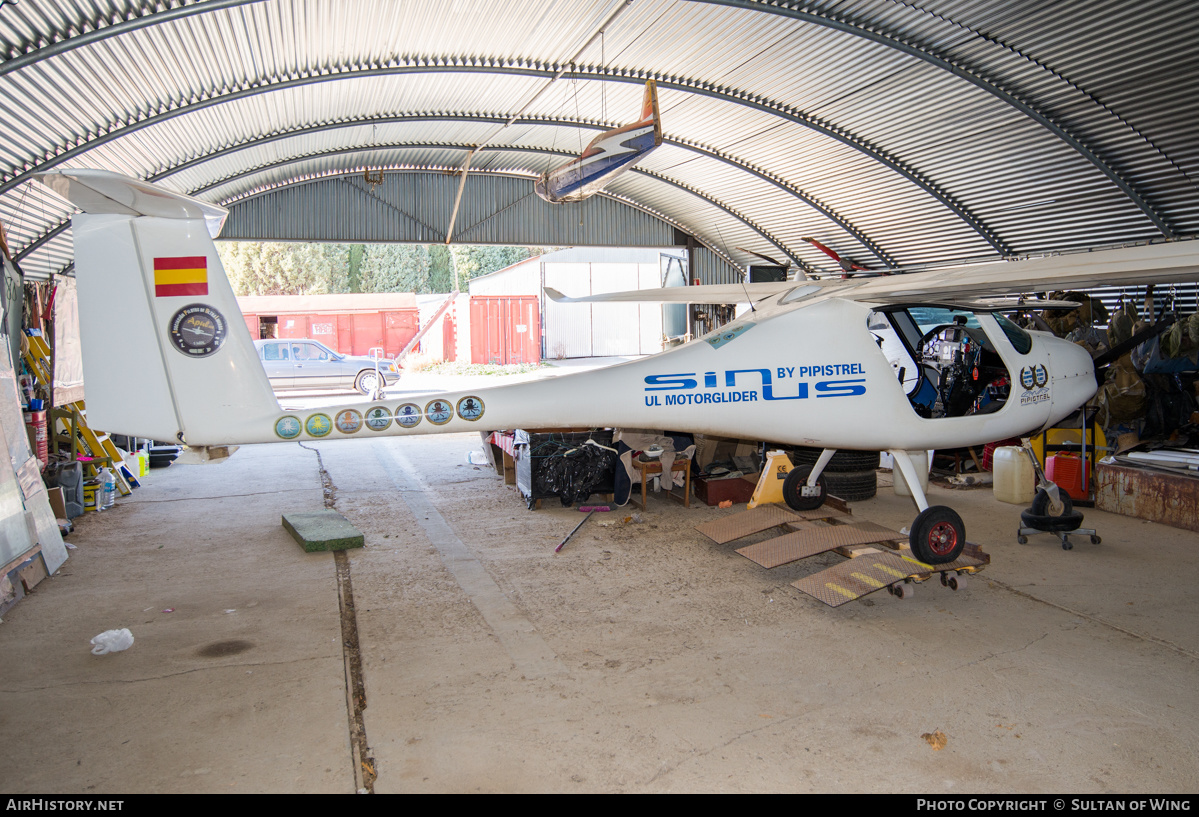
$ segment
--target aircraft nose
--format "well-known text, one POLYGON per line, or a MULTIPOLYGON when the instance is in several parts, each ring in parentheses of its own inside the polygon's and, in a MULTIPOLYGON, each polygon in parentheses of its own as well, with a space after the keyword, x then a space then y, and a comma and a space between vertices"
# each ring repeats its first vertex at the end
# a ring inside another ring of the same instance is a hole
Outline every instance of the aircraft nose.
POLYGON ((1093 361, 1089 352, 1079 345, 1060 339, 1055 339, 1049 348, 1054 408, 1060 404, 1063 411, 1072 412, 1091 398, 1097 390, 1093 361))

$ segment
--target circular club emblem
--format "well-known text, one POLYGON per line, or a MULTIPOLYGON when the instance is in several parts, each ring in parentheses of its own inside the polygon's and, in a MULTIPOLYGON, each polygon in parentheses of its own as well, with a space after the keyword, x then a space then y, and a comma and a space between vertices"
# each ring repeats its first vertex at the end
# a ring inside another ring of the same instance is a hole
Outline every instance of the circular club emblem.
POLYGON ((1047 385, 1048 381, 1048 374, 1047 367, 1042 364, 1038 364, 1033 366, 1022 368, 1020 372, 1020 381, 1025 390, 1031 390, 1034 388, 1041 388, 1047 385))
POLYGON ((464 420, 471 421, 476 421, 483 415, 485 407, 483 402, 479 397, 469 396, 459 400, 457 404, 457 410, 458 416, 464 420))
POLYGON ((358 431, 363 425, 363 418, 361 413, 356 410, 350 409, 346 409, 337 413, 335 417, 335 422, 337 430, 344 434, 352 434, 358 431))
POLYGON ((398 424, 405 428, 413 428, 421 422, 422 418, 421 408, 417 404, 407 403, 397 407, 395 411, 395 419, 398 424))
POLYGON ((391 415, 387 408, 379 406, 371 408, 366 412, 365 419, 366 426, 373 431, 382 431, 386 429, 390 426, 392 419, 391 415))
POLYGON ((431 401, 426 405, 425 414, 433 425, 442 425, 448 423, 453 417, 453 408, 451 404, 444 400, 436 399, 431 401))
POLYGON ((321 413, 316 413, 308 417, 305 423, 305 429, 308 434, 313 437, 323 437, 328 435, 333 429, 333 423, 327 414, 321 413))
POLYGON ((203 304, 191 304, 178 310, 171 319, 169 326, 169 334, 173 345, 180 351, 192 357, 206 357, 216 352, 222 345, 227 333, 227 324, 223 316, 215 309, 203 304))
POLYGON ((302 426, 299 418, 291 415, 285 415, 276 421, 274 429, 276 434, 281 438, 286 440, 290 440, 298 437, 302 430, 302 426))

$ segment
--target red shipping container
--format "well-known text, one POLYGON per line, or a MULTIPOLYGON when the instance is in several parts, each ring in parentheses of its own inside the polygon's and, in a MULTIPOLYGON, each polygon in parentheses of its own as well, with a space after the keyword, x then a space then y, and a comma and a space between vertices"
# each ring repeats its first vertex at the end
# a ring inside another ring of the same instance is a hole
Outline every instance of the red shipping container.
POLYGON ((541 330, 538 300, 535 296, 470 296, 471 326, 471 362, 478 364, 538 363, 541 359, 541 330))

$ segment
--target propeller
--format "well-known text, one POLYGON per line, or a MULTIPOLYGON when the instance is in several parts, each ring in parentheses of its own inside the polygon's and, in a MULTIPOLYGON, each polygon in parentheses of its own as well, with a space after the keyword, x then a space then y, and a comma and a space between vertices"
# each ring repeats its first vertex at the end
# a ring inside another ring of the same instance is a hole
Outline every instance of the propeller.
MULTIPOLYGON (((870 268, 861 265, 849 259, 844 258, 837 252, 815 239, 810 237, 802 237, 801 240, 809 243, 824 253, 839 264, 843 272, 843 277, 848 278, 852 277, 854 272, 871 272, 870 268)), ((883 274, 890 274, 884 271, 883 274)))
POLYGON ((785 263, 781 262, 769 256, 750 250, 740 247, 736 247, 737 250, 757 257, 777 267, 781 267, 786 271, 790 270, 791 264, 790 258, 785 263))

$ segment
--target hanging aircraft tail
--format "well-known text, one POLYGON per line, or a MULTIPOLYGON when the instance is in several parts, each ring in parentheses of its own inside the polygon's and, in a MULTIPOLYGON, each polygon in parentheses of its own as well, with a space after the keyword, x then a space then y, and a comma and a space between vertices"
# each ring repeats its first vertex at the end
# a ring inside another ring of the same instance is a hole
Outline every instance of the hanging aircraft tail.
POLYGON ((655 80, 647 80, 645 87, 640 117, 637 121, 603 133, 596 137, 579 156, 541 175, 535 182, 535 193, 549 203, 560 203, 580 201, 598 192, 619 175, 630 168, 663 142, 655 80))
POLYGON ((105 170, 76 170, 44 173, 37 178, 83 211, 72 218, 88 423, 109 432, 167 441, 211 443, 228 438, 228 430, 244 427, 249 420, 266 422, 280 411, 214 245, 228 211, 222 208, 105 170))

